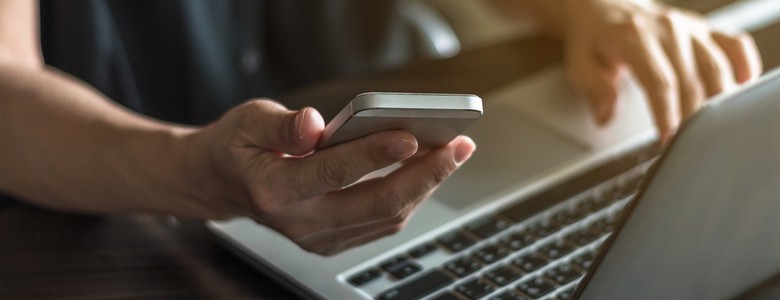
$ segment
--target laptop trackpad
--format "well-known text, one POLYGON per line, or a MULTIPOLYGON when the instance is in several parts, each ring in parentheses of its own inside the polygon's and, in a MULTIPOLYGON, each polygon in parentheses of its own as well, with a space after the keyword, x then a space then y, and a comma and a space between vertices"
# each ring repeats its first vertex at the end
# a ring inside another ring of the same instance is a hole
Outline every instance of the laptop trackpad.
POLYGON ((500 194, 519 184, 546 173, 553 168, 569 161, 588 151, 586 146, 567 139, 542 125, 523 117, 518 108, 509 103, 505 102, 486 108, 485 115, 464 133, 474 139, 477 145, 477 150, 469 161, 444 183, 434 195, 435 199, 452 209, 459 210, 474 206, 487 199, 489 195, 500 194))

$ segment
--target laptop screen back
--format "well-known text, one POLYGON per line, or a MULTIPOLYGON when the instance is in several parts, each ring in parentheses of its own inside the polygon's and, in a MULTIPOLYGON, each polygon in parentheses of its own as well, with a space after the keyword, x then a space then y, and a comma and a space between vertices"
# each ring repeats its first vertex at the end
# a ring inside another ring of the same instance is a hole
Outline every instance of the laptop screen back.
POLYGON ((684 126, 656 167, 638 198, 624 212, 625 223, 606 245, 607 249, 595 262, 579 299, 720 299, 734 297, 780 272, 780 116, 780 72, 774 72, 758 82, 735 93, 714 100, 684 126))

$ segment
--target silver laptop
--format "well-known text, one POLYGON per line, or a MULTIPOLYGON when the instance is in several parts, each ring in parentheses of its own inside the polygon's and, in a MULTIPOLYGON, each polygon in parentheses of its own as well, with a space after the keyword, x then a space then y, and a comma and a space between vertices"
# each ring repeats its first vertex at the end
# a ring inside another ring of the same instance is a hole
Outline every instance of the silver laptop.
POLYGON ((642 98, 631 85, 624 89, 626 103, 616 121, 602 130, 592 126, 576 97, 559 88, 564 80, 560 68, 553 68, 530 82, 488 97, 485 116, 469 132, 481 147, 474 157, 415 214, 407 228, 397 235, 327 258, 304 252, 283 237, 246 219, 209 223, 209 227, 235 251, 305 297, 335 299, 373 298, 380 299, 498 299, 569 298, 588 270, 593 268, 582 291, 584 299, 676 299, 732 297, 780 271, 780 162, 780 71, 767 76, 756 84, 713 101, 685 125, 661 159, 653 142, 655 134, 642 98), (546 120, 566 120, 560 124, 546 120))
POLYGON ((484 96, 484 116, 467 131, 480 148, 468 162, 421 206, 401 233, 327 258, 305 252, 282 236, 245 218, 207 224, 209 228, 234 252, 306 298, 345 299, 568 299, 577 294, 583 299, 707 299, 732 297, 780 272, 780 159, 780 72, 768 75, 757 83, 713 101, 688 122, 660 158, 650 114, 643 95, 629 79, 622 90, 619 112, 611 123, 600 129, 591 121, 583 100, 567 89, 561 65, 555 66, 532 78, 484 96))

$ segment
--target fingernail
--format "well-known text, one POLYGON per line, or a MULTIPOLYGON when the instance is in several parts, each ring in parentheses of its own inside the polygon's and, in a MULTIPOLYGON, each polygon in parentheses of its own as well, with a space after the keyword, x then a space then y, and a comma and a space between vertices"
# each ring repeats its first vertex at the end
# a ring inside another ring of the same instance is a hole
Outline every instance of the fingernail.
POLYGON ((404 159, 412 155, 416 152, 417 148, 416 144, 406 139, 402 138, 392 143, 388 148, 388 154, 393 158, 399 160, 404 159))
POLYGON ((466 161, 472 154, 476 150, 476 146, 472 139, 468 137, 465 137, 464 141, 461 142, 456 148, 454 155, 455 160, 458 165, 466 161))
POLYGON ((294 129, 295 131, 293 139, 296 140, 303 140, 304 137, 303 132, 303 128, 306 121, 307 116, 309 108, 308 107, 303 109, 302 109, 296 114, 295 119, 296 128, 294 129))

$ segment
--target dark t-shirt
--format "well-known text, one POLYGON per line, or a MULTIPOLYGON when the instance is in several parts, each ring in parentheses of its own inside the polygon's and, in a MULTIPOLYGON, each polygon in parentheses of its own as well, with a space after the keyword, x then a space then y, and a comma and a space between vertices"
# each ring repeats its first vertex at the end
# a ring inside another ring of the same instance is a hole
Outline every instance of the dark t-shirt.
POLYGON ((42 0, 40 6, 42 51, 46 63, 70 73, 92 85, 112 99, 136 111, 164 120, 190 124, 200 124, 214 120, 232 106, 251 97, 278 97, 287 91, 333 77, 355 76, 402 63, 415 54, 411 42, 412 30, 395 12, 395 1, 387 0, 164 0, 111 1, 107 0, 42 0))
MULTIPOLYGON (((402 63, 414 54, 412 42, 413 30, 395 12, 395 1, 390 0, 53 0, 40 0, 41 44, 45 62, 77 77, 95 87, 110 98, 131 109, 164 120, 188 124, 202 124, 214 120, 231 107, 251 97, 267 97, 276 98, 285 92, 332 77, 355 76, 402 63)), ((11 202, 0 193, 0 208, 11 202)))

